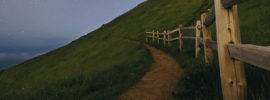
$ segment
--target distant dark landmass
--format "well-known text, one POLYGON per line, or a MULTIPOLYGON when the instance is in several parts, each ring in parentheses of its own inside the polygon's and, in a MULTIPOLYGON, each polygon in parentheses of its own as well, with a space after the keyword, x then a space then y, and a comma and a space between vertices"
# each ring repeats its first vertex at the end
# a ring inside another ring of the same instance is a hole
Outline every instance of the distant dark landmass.
POLYGON ((22 63, 24 60, 0 60, 0 70, 6 69, 15 65, 22 63))

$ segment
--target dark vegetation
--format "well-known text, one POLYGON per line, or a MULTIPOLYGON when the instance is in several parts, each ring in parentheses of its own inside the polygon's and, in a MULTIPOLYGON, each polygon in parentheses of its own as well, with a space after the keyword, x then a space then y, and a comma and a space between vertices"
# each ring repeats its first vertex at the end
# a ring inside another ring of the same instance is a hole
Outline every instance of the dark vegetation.
MULTIPOLYGON (((0 99, 16 100, 21 99, 29 100, 56 99, 89 99, 93 100, 108 99, 113 99, 122 92, 131 86, 147 72, 153 60, 150 53, 143 45, 144 39, 145 31, 157 30, 162 31, 166 29, 175 29, 180 23, 186 26, 195 25, 195 20, 200 19, 200 15, 213 5, 213 0, 148 0, 130 11, 122 15, 111 22, 63 47, 8 69, 0 72, 0 99)), ((222 94, 220 84, 217 54, 215 51, 215 59, 212 65, 205 65, 202 54, 198 59, 194 59, 195 47, 194 41, 186 40, 184 44, 184 50, 179 53, 178 42, 174 42, 171 48, 164 48, 162 44, 158 45, 154 43, 149 43, 167 52, 177 59, 185 70, 183 78, 179 80, 179 88, 176 94, 177 99, 185 100, 194 99, 211 100, 215 99, 219 100, 222 99, 222 94)), ((270 17, 270 0, 250 0, 240 5, 239 6, 239 14, 241 27, 242 39, 243 43, 249 43, 259 45, 269 45, 270 41, 269 37, 270 17)), ((268 100, 270 95, 270 72, 256 68, 251 65, 245 64, 246 74, 248 86, 248 98, 255 100, 268 100)), ((184 31, 185 35, 194 35, 195 31, 184 31)), ((212 25, 213 38, 215 39, 215 25, 212 25)))

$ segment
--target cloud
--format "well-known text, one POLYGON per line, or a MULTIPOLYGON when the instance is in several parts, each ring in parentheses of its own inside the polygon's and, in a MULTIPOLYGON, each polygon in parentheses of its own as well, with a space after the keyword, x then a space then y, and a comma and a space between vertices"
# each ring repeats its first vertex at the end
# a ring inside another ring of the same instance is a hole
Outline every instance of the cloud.
POLYGON ((15 60, 25 60, 30 59, 37 56, 44 54, 44 52, 38 53, 33 54, 25 52, 21 52, 17 53, 0 53, 0 60, 12 60, 10 59, 15 60))

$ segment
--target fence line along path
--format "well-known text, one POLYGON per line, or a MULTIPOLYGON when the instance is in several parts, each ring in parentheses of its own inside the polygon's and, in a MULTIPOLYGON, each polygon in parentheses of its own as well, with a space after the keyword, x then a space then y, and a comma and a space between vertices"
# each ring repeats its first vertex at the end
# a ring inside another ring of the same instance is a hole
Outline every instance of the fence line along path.
MULTIPOLYGON (((164 47, 170 47, 173 41, 179 40, 179 46, 180 52, 183 48, 184 44, 183 40, 194 40, 196 44, 195 45, 195 58, 197 58, 200 53, 201 49, 201 43, 203 46, 205 63, 210 65, 213 60, 213 54, 212 50, 216 50, 218 52, 221 82, 222 89, 223 95, 224 100, 247 100, 247 89, 246 78, 244 72, 244 67, 243 62, 247 63, 266 70, 270 71, 270 46, 261 46, 249 44, 241 44, 241 38, 238 17, 237 4, 248 0, 214 0, 214 5, 208 12, 201 15, 201 20, 197 20, 196 25, 194 26, 184 27, 181 23, 178 28, 174 29, 171 31, 165 31, 161 34, 154 31, 146 33, 152 35, 153 42, 155 42, 155 38, 159 41, 163 39, 164 47), (216 22, 217 38, 217 42, 212 40, 212 34, 209 26, 215 22, 216 22), (195 30, 195 37, 188 36, 184 36, 183 30, 195 30), (172 35, 177 33, 180 34, 176 37, 172 37, 172 35), (163 38, 157 38, 159 35, 163 35, 163 38), (201 36, 200 31, 203 35, 201 36)), ((148 40, 149 36, 146 34, 146 42, 150 42, 148 40)))

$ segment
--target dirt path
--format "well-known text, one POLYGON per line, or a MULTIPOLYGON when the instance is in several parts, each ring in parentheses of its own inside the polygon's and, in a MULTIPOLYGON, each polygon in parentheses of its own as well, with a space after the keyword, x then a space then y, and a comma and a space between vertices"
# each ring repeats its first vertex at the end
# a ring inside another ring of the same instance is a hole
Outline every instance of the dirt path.
POLYGON ((172 100, 173 98, 172 93, 177 86, 177 83, 181 75, 182 70, 177 62, 171 57, 165 53, 150 46, 146 46, 151 52, 153 57, 155 61, 152 65, 149 72, 147 72, 145 76, 137 83, 132 87, 122 94, 120 95, 119 100, 172 100))

